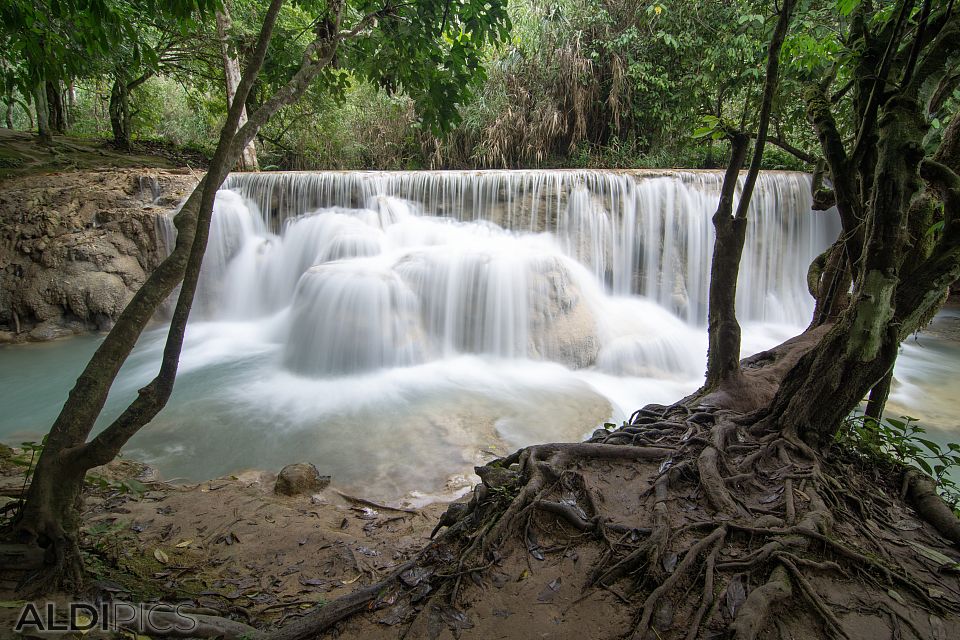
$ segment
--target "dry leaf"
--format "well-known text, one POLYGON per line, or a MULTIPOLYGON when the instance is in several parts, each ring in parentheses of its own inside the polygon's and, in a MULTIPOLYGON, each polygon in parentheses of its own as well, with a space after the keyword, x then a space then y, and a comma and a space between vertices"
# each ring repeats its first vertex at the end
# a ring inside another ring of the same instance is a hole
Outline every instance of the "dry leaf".
POLYGON ((165 552, 158 548, 154 550, 153 554, 156 560, 162 564, 166 564, 169 562, 169 558, 165 552))

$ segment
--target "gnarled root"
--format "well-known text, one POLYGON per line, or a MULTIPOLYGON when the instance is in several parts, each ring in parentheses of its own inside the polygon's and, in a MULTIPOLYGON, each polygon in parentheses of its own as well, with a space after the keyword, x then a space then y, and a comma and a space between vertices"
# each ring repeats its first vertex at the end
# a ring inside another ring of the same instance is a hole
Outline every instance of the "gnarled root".
POLYGON ((955 545, 960 545, 960 521, 950 508, 936 492, 936 487, 932 480, 918 470, 908 469, 903 476, 903 480, 906 498, 922 518, 928 522, 955 545))
POLYGON ((779 604, 791 597, 792 589, 790 578, 784 566, 778 566, 773 569, 767 582, 752 591, 744 602, 730 626, 731 631, 735 640, 755 640, 759 634, 769 623, 775 609, 779 604))

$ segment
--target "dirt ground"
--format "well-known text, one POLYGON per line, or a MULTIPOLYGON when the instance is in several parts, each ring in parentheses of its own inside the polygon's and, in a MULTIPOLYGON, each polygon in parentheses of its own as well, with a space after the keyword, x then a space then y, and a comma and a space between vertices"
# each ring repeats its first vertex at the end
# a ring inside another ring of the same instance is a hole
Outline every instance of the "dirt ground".
POLYGON ((206 166, 206 160, 201 154, 150 142, 135 142, 132 152, 122 151, 114 147, 107 140, 81 138, 69 136, 54 136, 52 144, 45 146, 36 143, 36 134, 0 128, 0 179, 31 174, 90 169, 125 168, 152 168, 169 169, 191 167, 198 170, 206 166))
MULTIPOLYGON (((119 460, 91 473, 91 482, 85 498, 83 547, 87 566, 95 578, 92 587, 124 601, 150 602, 160 599, 214 610, 246 620, 280 622, 377 579, 421 549, 446 505, 432 504, 417 510, 392 509, 341 495, 334 484, 317 494, 290 497, 273 494, 275 473, 255 471, 195 484, 173 484, 157 481, 150 467, 126 460, 119 460)), ((22 572, 0 570, 0 638, 7 638, 22 604, 14 590, 22 572)), ((0 495, 16 494, 23 484, 22 467, 7 464, 0 479, 0 495)))

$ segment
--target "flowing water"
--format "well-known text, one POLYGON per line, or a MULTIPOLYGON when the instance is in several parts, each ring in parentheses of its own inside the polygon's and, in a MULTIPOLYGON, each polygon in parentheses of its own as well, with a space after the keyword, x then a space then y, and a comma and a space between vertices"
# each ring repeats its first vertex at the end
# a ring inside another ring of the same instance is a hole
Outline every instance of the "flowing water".
MULTIPOLYGON (((156 464, 167 477, 208 478, 250 467, 274 469, 293 461, 312 461, 339 484, 380 498, 447 493, 467 484, 465 477, 476 462, 536 441, 579 439, 604 422, 619 422, 644 403, 672 401, 698 387, 705 364, 705 317, 712 244, 712 216, 722 175, 711 172, 494 171, 465 172, 233 174, 217 197, 210 241, 174 396, 160 416, 131 442, 126 453, 156 464)), ((813 310, 804 279, 808 263, 837 237, 836 212, 812 213, 807 175, 775 172, 762 175, 753 199, 736 305, 744 330, 744 354, 770 347, 802 329, 813 310)), ((55 344, 0 349, 4 405, 0 433, 5 440, 36 438, 51 422, 68 387, 99 339, 90 337, 55 344)), ((146 332, 112 393, 102 421, 114 416, 156 370, 164 336, 162 327, 146 332)), ((901 396, 910 397, 945 356, 928 348, 908 363, 901 396)))

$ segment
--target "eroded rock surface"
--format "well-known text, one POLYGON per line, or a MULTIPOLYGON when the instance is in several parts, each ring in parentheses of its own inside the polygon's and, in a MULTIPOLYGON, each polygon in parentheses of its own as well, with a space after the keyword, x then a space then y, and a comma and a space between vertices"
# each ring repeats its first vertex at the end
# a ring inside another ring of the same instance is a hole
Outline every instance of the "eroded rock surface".
POLYGON ((153 268, 165 255, 166 218, 198 182, 192 173, 142 169, 119 170, 83 171, 9 178, 0 183, 0 342, 53 339, 80 332, 108 329, 153 268))

